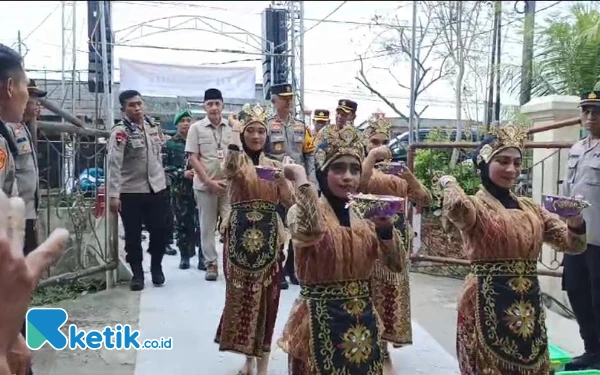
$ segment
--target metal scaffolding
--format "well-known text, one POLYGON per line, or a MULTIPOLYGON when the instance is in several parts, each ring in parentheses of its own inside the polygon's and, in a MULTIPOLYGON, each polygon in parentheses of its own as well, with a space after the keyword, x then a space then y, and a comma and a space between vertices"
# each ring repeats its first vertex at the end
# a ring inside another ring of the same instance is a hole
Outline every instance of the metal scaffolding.
POLYGON ((62 49, 61 87, 62 97, 61 107, 65 109, 67 100, 70 104, 70 112, 75 114, 75 90, 77 82, 77 73, 76 60, 77 50, 76 31, 77 27, 76 6, 76 1, 61 1, 62 13, 62 41, 61 45, 62 49))
POLYGON ((289 63, 290 71, 289 78, 296 96, 296 104, 295 113, 302 119, 304 119, 304 35, 305 31, 304 24, 304 5, 303 1, 286 1, 285 5, 288 12, 288 45, 287 52, 290 61, 289 63))

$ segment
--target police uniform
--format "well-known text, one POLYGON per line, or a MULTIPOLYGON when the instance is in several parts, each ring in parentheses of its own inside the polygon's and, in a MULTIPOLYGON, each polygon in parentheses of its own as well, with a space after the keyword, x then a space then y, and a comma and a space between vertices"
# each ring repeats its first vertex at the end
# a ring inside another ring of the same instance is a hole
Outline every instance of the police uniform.
MULTIPOLYGON (((163 163, 167 177, 167 183, 170 187, 171 205, 174 214, 175 222, 175 236, 177 244, 181 257, 180 268, 185 269, 189 268, 189 259, 195 255, 195 247, 198 242, 199 234, 198 214, 194 197, 193 184, 192 180, 184 178, 184 171, 192 169, 188 162, 185 150, 186 139, 178 132, 174 137, 166 141, 163 152, 164 157, 163 163)), ((175 117, 174 122, 177 126, 184 117, 192 117, 191 111, 187 110, 180 113, 175 117)), ((202 258, 202 252, 199 250, 200 258, 202 258)), ((204 264, 202 259, 198 264, 204 264)))
MULTIPOLYGON (((357 103, 351 100, 347 99, 340 99, 338 102, 338 107, 337 105, 336 111, 340 111, 346 114, 352 113, 356 116, 357 108, 357 103)), ((345 124, 339 124, 337 125, 343 126, 347 125, 345 124)))
POLYGON ((144 285, 142 262, 143 258, 141 231, 144 224, 150 235, 149 250, 151 256, 151 270, 152 280, 155 285, 164 284, 164 275, 162 271, 162 260, 167 242, 168 226, 169 197, 166 187, 166 178, 161 156, 162 136, 158 126, 145 117, 143 126, 138 126, 125 118, 112 128, 107 154, 108 176, 108 198, 119 198, 121 202, 121 216, 125 232, 125 241, 126 261, 131 265, 133 276, 130 286, 132 290, 142 290, 144 285))
POLYGON ((10 197, 18 196, 16 173, 15 156, 17 152, 17 149, 8 129, 8 125, 4 123, 0 120, 0 187, 5 194, 10 197))
POLYGON ((313 118, 314 132, 316 135, 322 128, 330 123, 330 113, 328 110, 322 109, 318 109, 314 111, 316 112, 315 113, 313 118))
MULTIPOLYGON (((39 172, 37 156, 33 137, 28 126, 23 123, 16 124, 10 123, 7 128, 16 146, 16 154, 14 155, 16 172, 16 177, 18 188, 18 194, 23 200, 25 204, 26 214, 26 226, 24 246, 24 253, 27 254, 34 250, 38 245, 37 222, 39 202, 39 172)), ((28 90, 30 97, 42 98, 46 96, 47 92, 37 87, 34 80, 29 80, 28 90)))
MULTIPOLYGON (((563 289, 567 292, 571 306, 580 329, 580 334, 584 342, 585 352, 583 356, 575 358, 569 369, 574 370, 583 369, 589 366, 600 366, 600 204, 600 168, 600 143, 595 142, 588 136, 571 147, 569 151, 568 168, 568 174, 563 186, 563 195, 568 196, 581 195, 586 201, 591 202, 592 206, 582 211, 583 215, 588 226, 592 226, 587 232, 588 247, 584 253, 575 255, 565 254, 563 260, 563 289)), ((595 107, 596 111, 600 111, 600 90, 584 93, 580 104, 581 108, 590 107, 595 107)))
MULTIPOLYGON (((269 157, 282 162, 285 156, 289 157, 297 164, 304 166, 308 179, 316 185, 314 154, 315 148, 314 139, 310 130, 304 123, 288 114, 287 118, 281 119, 276 114, 267 120, 267 142, 265 146, 265 154, 269 157)), ((284 268, 292 283, 297 284, 294 268, 294 252, 290 241, 288 248, 288 256, 286 260, 284 268)), ((291 85, 287 84, 280 84, 271 87, 271 94, 283 97, 294 97, 291 85)), ((286 214, 283 206, 279 206, 279 210, 283 220, 285 221, 286 214)), ((287 289, 287 283, 282 272, 281 288, 287 289)))

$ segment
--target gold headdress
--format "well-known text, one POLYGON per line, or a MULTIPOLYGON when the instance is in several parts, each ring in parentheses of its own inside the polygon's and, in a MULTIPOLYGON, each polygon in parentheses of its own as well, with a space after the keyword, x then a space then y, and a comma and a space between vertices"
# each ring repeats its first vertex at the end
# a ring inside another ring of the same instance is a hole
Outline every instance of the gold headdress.
POLYGON ((248 125, 258 123, 266 127, 266 124, 268 116, 267 110, 257 103, 253 105, 249 104, 245 104, 243 107, 239 117, 239 120, 242 126, 242 132, 248 125))
POLYGON ((328 166, 331 161, 340 156, 345 155, 355 156, 362 162, 365 150, 365 143, 363 137, 357 129, 351 125, 347 125, 340 128, 336 125, 332 124, 324 127, 317 135, 315 142, 316 147, 315 160, 318 168, 323 170, 328 166))
POLYGON ((376 134, 380 133, 386 135, 389 139, 391 128, 391 122, 382 115, 374 114, 368 121, 368 126, 365 130, 365 134, 366 138, 369 138, 376 134))
POLYGON ((489 163, 494 156, 501 151, 508 148, 517 148, 520 152, 523 149, 525 140, 527 139, 527 133, 525 129, 515 125, 496 126, 489 132, 494 138, 491 142, 482 146, 477 156, 477 161, 478 165, 482 161, 489 163))

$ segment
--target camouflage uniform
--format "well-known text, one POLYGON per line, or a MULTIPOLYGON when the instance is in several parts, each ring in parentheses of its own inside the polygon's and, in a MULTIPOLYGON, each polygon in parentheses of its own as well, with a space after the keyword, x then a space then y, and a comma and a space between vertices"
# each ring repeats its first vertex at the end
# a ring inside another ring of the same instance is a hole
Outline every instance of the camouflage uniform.
POLYGON ((175 232, 176 244, 179 249, 182 256, 193 257, 195 254, 195 247, 199 240, 197 231, 198 226, 198 217, 192 184, 192 180, 184 178, 184 171, 191 168, 187 163, 187 159, 185 151, 185 139, 179 134, 177 134, 165 143, 163 164, 170 184, 171 200, 171 205, 174 211, 175 221, 175 232))

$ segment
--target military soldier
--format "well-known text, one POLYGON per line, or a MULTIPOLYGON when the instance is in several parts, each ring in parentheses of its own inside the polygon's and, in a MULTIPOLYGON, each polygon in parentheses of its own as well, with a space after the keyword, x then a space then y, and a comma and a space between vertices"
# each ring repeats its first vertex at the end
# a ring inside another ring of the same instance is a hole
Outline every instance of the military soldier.
MULTIPOLYGON (((167 178, 170 182, 171 203, 175 216, 175 235, 181 258, 179 269, 189 269, 190 265, 189 261, 196 253, 195 248, 199 235, 198 217, 194 198, 193 183, 194 172, 187 160, 185 146, 187 134, 192 121, 192 113, 188 110, 184 110, 175 117, 174 122, 177 126, 178 133, 166 142, 164 149, 165 158, 163 163, 167 174, 167 178)), ((199 265, 205 267, 201 249, 199 255, 199 265)))
POLYGON ((338 106, 336 109, 336 124, 341 127, 349 123, 353 125, 356 118, 357 103, 351 100, 347 99, 342 99, 338 101, 338 106))
POLYGON ((330 114, 329 110, 321 109, 317 109, 319 110, 315 110, 315 113, 313 119, 314 132, 315 134, 319 132, 325 126, 330 124, 330 114))
POLYGON ((35 149, 33 137, 29 129, 26 124, 36 119, 39 114, 39 105, 38 98, 42 98, 46 96, 46 92, 37 87, 34 80, 29 80, 28 90, 29 94, 29 99, 23 117, 23 123, 9 123, 8 129, 15 144, 17 151, 15 156, 16 176, 18 188, 18 195, 24 200, 26 211, 26 224, 24 250, 26 255, 38 247, 37 229, 37 219, 39 198, 38 191, 39 187, 37 155, 35 149))
POLYGON ((107 188, 110 208, 113 213, 120 213, 125 231, 125 242, 126 260, 130 264, 133 275, 130 284, 130 289, 135 291, 144 289, 144 274, 142 265, 143 255, 141 243, 141 230, 144 223, 150 235, 149 250, 151 257, 151 275, 153 284, 157 286, 164 284, 165 278, 161 267, 167 241, 168 229, 169 197, 166 187, 165 173, 163 168, 161 155, 162 139, 160 128, 154 124, 144 113, 143 101, 140 93, 134 90, 126 90, 118 96, 124 116, 121 122, 112 128, 107 154, 108 176, 107 188))
MULTIPOLYGON (((303 165, 305 169, 310 181, 316 184, 314 153, 314 140, 309 128, 304 123, 299 120, 294 118, 291 110, 294 105, 294 95, 291 85, 286 84, 272 86, 271 91, 272 96, 271 100, 275 108, 276 112, 274 116, 269 119, 267 123, 268 127, 267 131, 268 139, 265 149, 265 153, 267 156, 282 162, 286 156, 292 159, 294 163, 303 165)), ((285 263, 285 271, 290 278, 290 282, 297 285, 298 281, 295 276, 294 265, 294 255, 291 240, 288 249, 288 256, 285 263)), ((281 289, 287 289, 288 285, 285 279, 285 275, 281 272, 282 277, 281 284, 281 289)), ((285 221, 285 210, 281 209, 280 213, 285 221)))
POLYGON ((591 91, 583 94, 580 104, 581 110, 581 121, 589 132, 587 137, 573 145, 569 152, 568 167, 568 174, 563 186, 563 194, 567 196, 582 196, 587 202, 592 202, 592 206, 586 209, 582 213, 587 224, 587 249, 584 253, 576 255, 565 254, 563 260, 563 287, 566 291, 580 330, 580 334, 584 343, 585 351, 583 355, 574 358, 567 368, 569 370, 600 369, 600 207, 597 203, 600 198, 600 91, 591 91))

